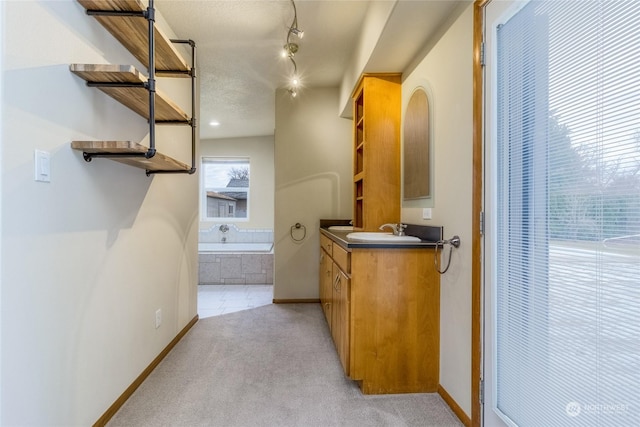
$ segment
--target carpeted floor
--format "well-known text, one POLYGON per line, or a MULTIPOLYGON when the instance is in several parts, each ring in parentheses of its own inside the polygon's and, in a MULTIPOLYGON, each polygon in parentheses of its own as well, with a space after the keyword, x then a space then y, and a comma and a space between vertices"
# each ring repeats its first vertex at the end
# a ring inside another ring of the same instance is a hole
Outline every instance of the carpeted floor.
POLYGON ((356 385, 344 375, 319 304, 272 305, 200 320, 164 360, 111 420, 109 426, 337 426, 462 426, 460 422, 437 394, 415 394, 363 396, 356 385))

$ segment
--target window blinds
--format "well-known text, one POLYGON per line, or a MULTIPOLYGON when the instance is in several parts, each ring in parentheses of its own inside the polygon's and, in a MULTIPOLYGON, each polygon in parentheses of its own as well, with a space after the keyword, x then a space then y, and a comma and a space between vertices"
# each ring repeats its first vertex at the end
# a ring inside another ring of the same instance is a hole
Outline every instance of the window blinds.
POLYGON ((640 2, 634 1, 531 1, 497 28, 497 218, 496 301, 496 366, 497 408, 508 422, 522 426, 615 426, 640 425, 640 2))

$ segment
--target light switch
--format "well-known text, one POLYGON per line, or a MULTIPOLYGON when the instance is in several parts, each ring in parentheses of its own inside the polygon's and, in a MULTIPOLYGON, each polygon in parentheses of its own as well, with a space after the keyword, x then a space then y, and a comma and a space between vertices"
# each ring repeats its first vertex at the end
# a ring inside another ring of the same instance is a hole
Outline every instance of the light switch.
POLYGON ((50 182, 50 153, 45 151, 39 150, 35 150, 34 156, 35 160, 35 180, 41 182, 50 182))
POLYGON ((430 208, 423 208, 422 217, 424 219, 432 219, 432 209, 430 208))

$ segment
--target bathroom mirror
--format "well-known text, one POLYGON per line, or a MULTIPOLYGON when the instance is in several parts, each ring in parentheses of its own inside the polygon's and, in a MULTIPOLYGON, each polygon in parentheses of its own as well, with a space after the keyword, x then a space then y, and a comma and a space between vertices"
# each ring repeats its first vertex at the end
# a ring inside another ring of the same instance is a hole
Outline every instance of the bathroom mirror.
POLYGON ((423 88, 419 87, 414 90, 409 100, 406 110, 404 121, 403 181, 403 200, 412 200, 427 199, 431 197, 430 145, 431 125, 430 121, 429 100, 426 92, 423 88))

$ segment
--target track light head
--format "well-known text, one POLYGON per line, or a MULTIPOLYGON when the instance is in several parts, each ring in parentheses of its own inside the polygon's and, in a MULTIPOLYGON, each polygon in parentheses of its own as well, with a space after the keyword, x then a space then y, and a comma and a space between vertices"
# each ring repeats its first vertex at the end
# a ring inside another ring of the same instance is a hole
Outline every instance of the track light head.
POLYGON ((287 57, 287 56, 291 57, 295 56, 295 53, 297 53, 299 48, 298 44, 294 43, 288 43, 283 46, 283 51, 282 55, 283 57, 287 57))

